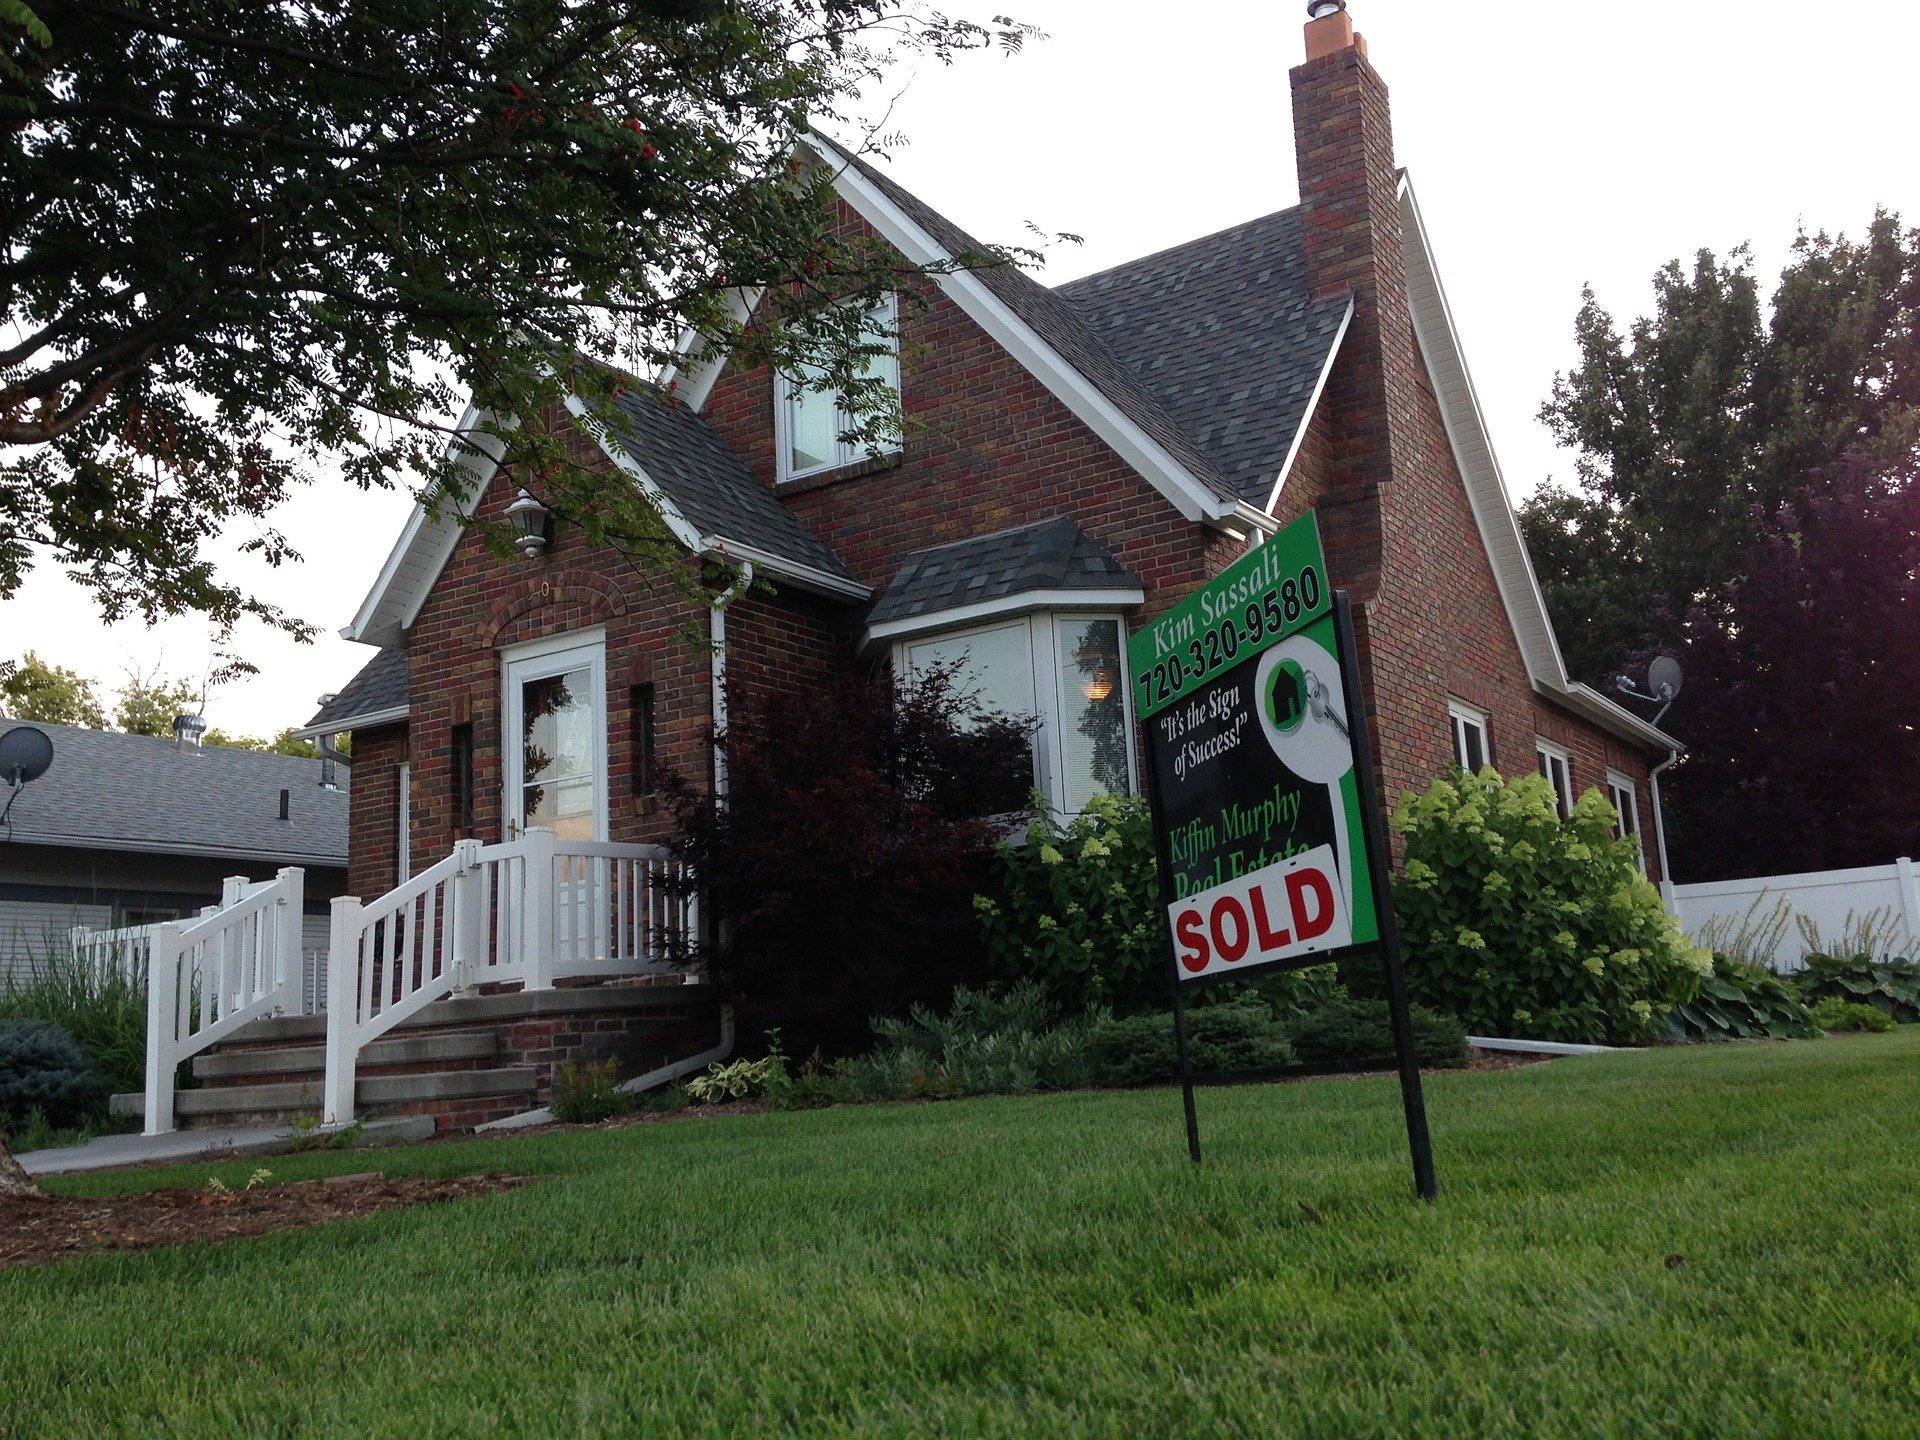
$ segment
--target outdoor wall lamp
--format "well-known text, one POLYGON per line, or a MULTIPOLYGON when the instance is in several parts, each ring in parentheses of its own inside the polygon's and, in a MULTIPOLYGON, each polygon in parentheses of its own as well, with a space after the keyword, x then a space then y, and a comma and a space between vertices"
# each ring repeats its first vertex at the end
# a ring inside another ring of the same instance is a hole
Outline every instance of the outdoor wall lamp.
POLYGON ((525 559, 533 560, 550 544, 552 512, 525 488, 521 488, 505 512, 514 532, 514 543, 525 559))

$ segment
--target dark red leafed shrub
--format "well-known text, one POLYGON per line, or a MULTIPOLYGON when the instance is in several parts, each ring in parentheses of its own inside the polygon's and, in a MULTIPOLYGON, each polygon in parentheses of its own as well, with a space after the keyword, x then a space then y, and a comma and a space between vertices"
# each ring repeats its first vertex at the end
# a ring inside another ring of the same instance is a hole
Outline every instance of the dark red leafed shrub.
POLYGON ((945 1010, 955 984, 982 984, 987 977, 972 903, 1003 825, 985 818, 1025 808, 1031 783, 1030 721, 984 714, 954 687, 952 673, 934 669, 907 680, 847 672, 823 687, 744 696, 729 707, 730 726, 718 742, 726 761, 729 800, 722 810, 679 776, 665 784, 681 851, 698 875, 719 927, 705 957, 711 977, 732 995, 745 1034, 778 1026, 793 1052, 849 1053, 870 1044, 869 1017, 902 1014, 915 1002, 945 1010))

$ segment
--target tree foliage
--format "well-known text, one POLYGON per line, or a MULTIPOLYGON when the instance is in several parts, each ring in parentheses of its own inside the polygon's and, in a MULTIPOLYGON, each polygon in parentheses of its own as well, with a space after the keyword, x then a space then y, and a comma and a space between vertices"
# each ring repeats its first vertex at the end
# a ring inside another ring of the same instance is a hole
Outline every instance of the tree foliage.
POLYGON ((858 372, 876 342, 839 301, 875 298, 899 285, 898 257, 830 230, 829 174, 793 160, 793 136, 815 119, 845 124, 849 104, 904 52, 944 62, 983 46, 1017 49, 1031 31, 1002 19, 988 27, 881 0, 371 0, 350 5, 317 0, 10 0, 0 7, 1 284, 9 329, 0 358, 0 596, 13 593, 41 550, 93 587, 108 618, 199 610, 226 624, 250 614, 304 633, 307 627, 216 575, 204 544, 235 522, 254 531, 247 548, 278 564, 296 551, 267 521, 272 508, 323 462, 363 487, 409 478, 436 507, 458 492, 463 444, 449 445, 450 418, 470 394, 491 438, 552 508, 641 563, 666 553, 660 520, 636 487, 611 483, 575 456, 553 422, 568 391, 604 414, 621 377, 575 357, 602 356, 646 373, 670 359, 684 326, 705 346, 774 362, 862 401, 861 430, 898 423, 858 372), (765 287, 780 300, 745 328, 735 299, 765 287))
POLYGON ((174 721, 178 716, 199 713, 203 704, 204 690, 190 681, 167 677, 157 669, 152 671, 129 670, 125 684, 118 693, 113 714, 115 727, 130 734, 170 738, 174 733, 174 721))
POLYGON ((707 955, 708 971, 733 994, 748 1031, 776 1026, 796 1052, 846 1053, 866 1045, 869 1016, 902 1014, 915 1002, 944 1010, 955 984, 982 984, 985 964, 972 908, 1002 827, 983 817, 1020 808, 1031 785, 1030 721, 982 714, 939 668, 900 681, 884 668, 878 675, 837 674, 832 682, 740 697, 728 705, 729 727, 717 741, 729 777, 724 807, 686 776, 668 776, 667 792, 678 830, 677 844, 717 915, 719 943, 707 955))
POLYGON ((1673 260, 1656 275, 1653 314, 1636 321, 1625 338, 1589 288, 1576 319, 1580 365, 1558 377, 1541 415, 1560 442, 1578 453, 1574 486, 1545 485, 1522 510, 1522 525, 1570 667, 1576 675, 1605 687, 1632 653, 1673 641, 1694 606, 1723 600, 1764 517, 1808 492, 1814 475, 1852 449, 1883 463, 1910 452, 1920 434, 1920 231, 1903 230, 1897 216, 1880 211, 1861 240, 1801 233, 1764 317, 1745 248, 1722 261, 1703 249, 1690 270, 1673 260))
POLYGON ((1740 558, 1740 576, 1720 603, 1694 607, 1679 638, 1689 680, 1667 723, 1690 744, 1670 783, 1669 845, 1675 873, 1687 879, 1717 879, 1883 863, 1920 845, 1920 660, 1920 484, 1911 465, 1889 470, 1856 455, 1823 477, 1819 494, 1759 518, 1759 538, 1740 558))
POLYGON ((44 661, 30 650, 18 661, 0 662, 0 712, 15 720, 104 729, 107 720, 91 681, 76 672, 44 661))

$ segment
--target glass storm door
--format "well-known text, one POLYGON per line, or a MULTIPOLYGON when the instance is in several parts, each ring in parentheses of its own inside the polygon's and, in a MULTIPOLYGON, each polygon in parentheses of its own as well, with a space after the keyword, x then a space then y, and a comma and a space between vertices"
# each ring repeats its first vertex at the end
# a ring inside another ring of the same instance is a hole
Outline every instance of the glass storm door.
POLYGON ((506 832, 509 839, 532 827, 547 827, 560 839, 600 841, 606 836, 607 754, 603 641, 551 646, 509 657, 505 663, 503 733, 506 832))

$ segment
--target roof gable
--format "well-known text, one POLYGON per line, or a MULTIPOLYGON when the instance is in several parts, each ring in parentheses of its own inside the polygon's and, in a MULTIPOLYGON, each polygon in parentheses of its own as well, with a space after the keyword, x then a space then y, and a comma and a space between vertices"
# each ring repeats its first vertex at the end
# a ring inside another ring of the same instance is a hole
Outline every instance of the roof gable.
POLYGON ((408 659, 405 649, 384 648, 378 650, 333 698, 322 701, 313 717, 295 735, 300 738, 334 734, 406 719, 410 704, 408 659))

